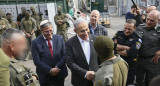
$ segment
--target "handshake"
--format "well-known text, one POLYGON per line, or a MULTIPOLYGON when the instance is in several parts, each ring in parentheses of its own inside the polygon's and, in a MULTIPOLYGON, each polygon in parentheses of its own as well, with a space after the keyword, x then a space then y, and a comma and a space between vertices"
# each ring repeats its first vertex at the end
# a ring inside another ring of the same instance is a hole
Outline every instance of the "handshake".
POLYGON ((93 80, 95 77, 95 72, 93 71, 87 71, 86 76, 87 80, 93 80))

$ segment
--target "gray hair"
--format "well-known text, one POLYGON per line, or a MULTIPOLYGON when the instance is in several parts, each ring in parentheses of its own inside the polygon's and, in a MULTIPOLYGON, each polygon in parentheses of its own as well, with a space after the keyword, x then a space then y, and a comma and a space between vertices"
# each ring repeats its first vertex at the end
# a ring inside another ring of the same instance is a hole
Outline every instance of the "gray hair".
POLYGON ((98 10, 94 10, 90 13, 93 14, 91 13, 96 12, 100 17, 100 12, 98 10))
POLYGON ((129 19, 125 22, 129 24, 134 24, 134 27, 136 27, 136 20, 132 19, 129 19))
POLYGON ((51 22, 47 22, 45 23, 41 25, 40 24, 40 28, 41 30, 46 27, 51 25, 52 27, 52 23, 51 22))
POLYGON ((79 18, 78 18, 74 21, 74 25, 75 29, 78 29, 78 25, 83 22, 88 23, 85 19, 79 18))
POLYGON ((157 19, 160 19, 160 12, 157 10, 153 10, 148 14, 155 14, 157 17, 157 19))
POLYGON ((6 29, 2 34, 1 39, 1 43, 2 41, 1 46, 3 44, 10 43, 14 40, 15 40, 16 37, 21 36, 25 36, 25 34, 21 31, 17 29, 13 28, 8 28, 10 29, 6 29))

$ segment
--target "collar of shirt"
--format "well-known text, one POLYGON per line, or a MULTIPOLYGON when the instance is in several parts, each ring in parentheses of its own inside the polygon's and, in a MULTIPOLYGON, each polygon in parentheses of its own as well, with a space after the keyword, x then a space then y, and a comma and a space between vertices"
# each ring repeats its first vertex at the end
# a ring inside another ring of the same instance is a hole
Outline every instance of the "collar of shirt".
POLYGON ((80 43, 85 42, 83 41, 89 42, 89 36, 87 40, 85 40, 81 39, 77 34, 78 40, 79 38, 80 43))
POLYGON ((91 30, 95 30, 96 29, 98 25, 96 23, 96 27, 94 29, 90 23, 91 30))
POLYGON ((160 27, 160 25, 158 24, 157 24, 154 29, 157 30, 158 27, 160 27))
MULTIPOLYGON (((43 37, 46 41, 48 39, 43 35, 43 37)), ((52 38, 53 37, 49 38, 52 39, 52 38)))

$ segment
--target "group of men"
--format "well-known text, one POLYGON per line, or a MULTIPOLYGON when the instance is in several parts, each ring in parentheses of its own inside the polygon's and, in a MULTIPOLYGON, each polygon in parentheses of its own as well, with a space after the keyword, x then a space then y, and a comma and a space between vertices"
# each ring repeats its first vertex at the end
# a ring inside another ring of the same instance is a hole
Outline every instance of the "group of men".
MULTIPOLYGON (((154 86, 156 82, 158 85, 157 79, 152 79, 160 74, 159 64, 160 50, 160 28, 159 24, 160 20, 160 12, 154 9, 147 14, 146 23, 140 24, 137 28, 135 19, 127 19, 123 31, 118 31, 112 39, 107 36, 108 32, 106 28, 98 24, 99 19, 100 15, 99 11, 93 10, 90 15, 90 20, 89 24, 86 20, 79 18, 74 21, 74 32, 77 34, 71 38, 67 40, 65 37, 66 31, 65 33, 66 23, 66 16, 62 12, 61 7, 58 7, 58 13, 55 17, 55 21, 57 25, 57 27, 61 28, 58 35, 53 34, 53 27, 51 22, 47 20, 43 20, 39 25, 39 29, 42 35, 38 36, 36 39, 32 40, 31 39, 36 30, 36 19, 33 19, 29 10, 25 11, 25 17, 21 21, 20 27, 24 28, 20 30, 12 28, 7 29, 6 25, 0 28, 6 28, 1 37, 1 42, 2 47, 0 50, 0 86, 51 86, 64 86, 64 81, 68 74, 66 64, 71 71, 71 82, 73 86, 125 86, 133 84, 136 76, 136 82, 137 86, 154 86), (25 51, 27 48, 27 38, 31 43, 31 52, 36 69, 36 74, 28 68, 22 65, 18 60, 25 55, 25 51), (24 24, 30 24, 27 26, 24 24)), ((37 14, 34 8, 30 7, 33 14, 37 14)), ((24 16, 21 13, 19 17, 24 16)), ((152 6, 147 9, 153 8, 152 6)))

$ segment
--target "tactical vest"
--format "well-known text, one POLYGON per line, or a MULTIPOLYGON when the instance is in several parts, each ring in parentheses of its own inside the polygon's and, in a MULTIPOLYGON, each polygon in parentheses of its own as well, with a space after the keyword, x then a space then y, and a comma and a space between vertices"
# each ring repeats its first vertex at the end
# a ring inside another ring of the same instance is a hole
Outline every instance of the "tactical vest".
POLYGON ((12 21, 10 24, 11 26, 11 28, 15 28, 18 29, 18 27, 16 23, 12 21))
POLYGON ((33 22, 34 24, 33 20, 34 22, 33 18, 26 20, 24 17, 22 20, 23 28, 21 28, 27 32, 27 33, 31 33, 31 32, 33 29, 33 22))
MULTIPOLYGON (((14 81, 16 81, 14 84, 14 86, 39 86, 39 85, 38 81, 33 79, 32 76, 32 74, 27 71, 24 66, 20 65, 17 65, 17 63, 10 62, 10 68, 13 68, 16 72, 16 79, 18 79, 14 81)), ((12 77, 11 78, 12 80, 12 77)))

